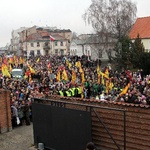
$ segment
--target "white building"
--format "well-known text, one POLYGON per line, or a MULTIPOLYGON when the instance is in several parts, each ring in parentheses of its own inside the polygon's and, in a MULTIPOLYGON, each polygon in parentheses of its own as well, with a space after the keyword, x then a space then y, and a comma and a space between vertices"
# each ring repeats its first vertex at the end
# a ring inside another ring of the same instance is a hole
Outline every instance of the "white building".
MULTIPOLYGON (((109 42, 109 44, 107 44, 107 47, 104 43, 100 43, 98 39, 98 36, 96 35, 93 36, 92 34, 90 37, 88 33, 87 37, 82 35, 82 38, 78 39, 76 39, 72 40, 70 47, 70 55, 73 56, 75 55, 80 56, 84 55, 89 56, 92 60, 101 59, 101 61, 105 61, 109 60, 108 56, 108 52, 109 53, 114 56, 115 54, 116 53, 112 50, 114 46, 112 43, 112 41, 109 42)), ((110 37, 109 41, 111 39, 110 37)))
POLYGON ((32 56, 41 55, 48 55, 52 54, 59 55, 68 55, 70 46, 70 42, 72 37, 72 33, 69 29, 67 30, 52 30, 48 28, 45 29, 45 28, 33 26, 34 27, 29 28, 25 30, 20 33, 21 38, 20 43, 20 48, 25 56, 27 56, 34 55, 32 56), (52 41, 50 38, 51 35, 54 39, 52 41))

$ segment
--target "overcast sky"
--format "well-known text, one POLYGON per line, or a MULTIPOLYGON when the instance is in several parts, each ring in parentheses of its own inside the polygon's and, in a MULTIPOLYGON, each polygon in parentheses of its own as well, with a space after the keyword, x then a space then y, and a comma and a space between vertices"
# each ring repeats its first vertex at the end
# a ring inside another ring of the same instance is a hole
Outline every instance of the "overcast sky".
MULTIPOLYGON (((12 30, 15 30, 20 28, 21 27, 31 27, 35 25, 40 26, 55 26, 60 29, 69 29, 73 32, 75 32, 78 34, 88 33, 92 33, 93 32, 92 27, 86 24, 82 18, 82 16, 85 12, 86 9, 90 6, 91 2, 91 0, 23 0, 1 0, 0 7, 0 47, 4 46, 8 43, 10 43, 11 34, 12 30)), ((137 17, 139 17, 150 16, 150 10, 149 8, 150 4, 150 0, 133 0, 131 1, 136 2, 138 11, 137 13, 137 17)))

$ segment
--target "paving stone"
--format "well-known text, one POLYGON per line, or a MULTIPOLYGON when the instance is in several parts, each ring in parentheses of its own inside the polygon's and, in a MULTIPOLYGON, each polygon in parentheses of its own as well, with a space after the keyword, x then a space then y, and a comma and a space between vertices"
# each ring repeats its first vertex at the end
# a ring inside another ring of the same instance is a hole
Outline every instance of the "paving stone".
POLYGON ((35 145, 34 147, 33 131, 33 125, 31 124, 30 126, 22 125, 24 126, 19 126, 15 128, 11 131, 6 133, 0 134, 0 147, 4 150, 36 150, 35 145))

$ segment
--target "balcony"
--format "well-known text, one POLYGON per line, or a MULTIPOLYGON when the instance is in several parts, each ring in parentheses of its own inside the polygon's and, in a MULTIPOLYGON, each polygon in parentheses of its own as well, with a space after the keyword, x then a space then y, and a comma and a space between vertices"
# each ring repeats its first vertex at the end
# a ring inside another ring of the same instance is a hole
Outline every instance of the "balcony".
POLYGON ((46 50, 50 50, 50 47, 48 42, 45 42, 43 46, 43 49, 46 50))

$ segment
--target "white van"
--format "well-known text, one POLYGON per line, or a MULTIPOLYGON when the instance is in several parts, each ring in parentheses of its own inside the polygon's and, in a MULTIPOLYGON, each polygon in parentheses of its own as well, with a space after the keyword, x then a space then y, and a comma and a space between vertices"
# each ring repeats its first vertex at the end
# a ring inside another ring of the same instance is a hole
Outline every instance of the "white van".
POLYGON ((23 69, 21 69, 15 68, 17 69, 12 69, 11 76, 12 74, 12 78, 22 79, 24 75, 23 69))

